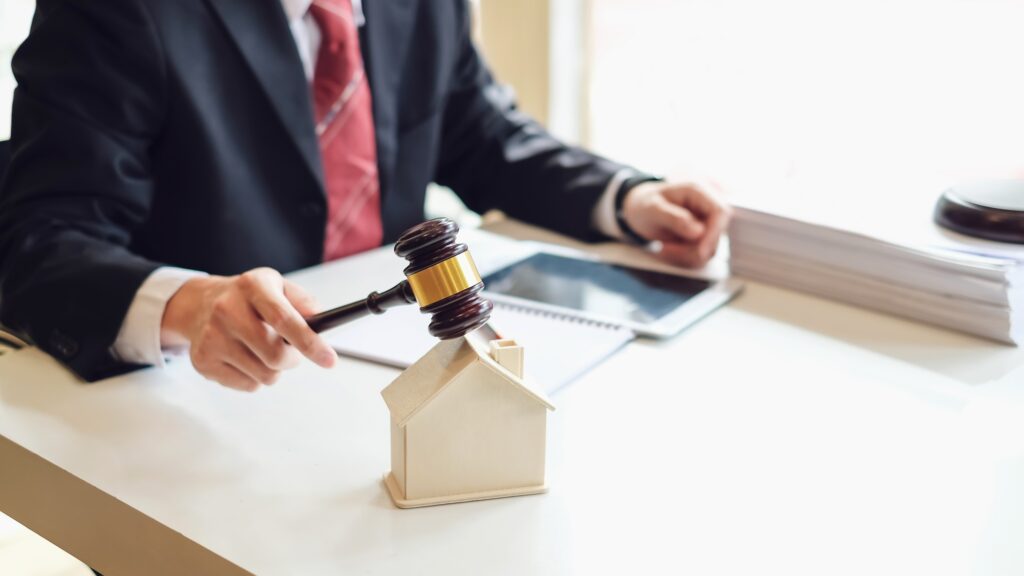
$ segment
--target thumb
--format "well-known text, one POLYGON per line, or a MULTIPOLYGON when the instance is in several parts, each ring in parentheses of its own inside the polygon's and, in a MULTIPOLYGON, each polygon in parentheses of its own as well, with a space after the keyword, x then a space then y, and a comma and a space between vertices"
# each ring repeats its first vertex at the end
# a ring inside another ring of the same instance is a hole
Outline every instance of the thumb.
POLYGON ((297 284, 288 280, 284 280, 284 295, 300 314, 304 317, 309 317, 319 312, 321 308, 316 299, 312 296, 303 288, 297 284))

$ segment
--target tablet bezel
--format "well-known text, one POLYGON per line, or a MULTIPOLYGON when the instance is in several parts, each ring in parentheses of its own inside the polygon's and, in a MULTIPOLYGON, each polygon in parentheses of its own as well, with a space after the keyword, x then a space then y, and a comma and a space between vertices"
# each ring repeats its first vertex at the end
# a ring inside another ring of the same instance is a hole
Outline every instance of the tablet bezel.
POLYGON ((484 294, 494 302, 600 323, 625 327, 640 335, 659 339, 672 337, 731 300, 742 291, 743 284, 732 278, 713 278, 703 274, 682 270, 669 272, 664 269, 612 261, 581 251, 554 245, 535 243, 522 243, 528 245, 513 258, 505 260, 485 271, 481 270, 483 277, 493 274, 541 252, 559 256, 652 272, 698 279, 710 282, 709 286, 658 320, 648 323, 633 321, 519 297, 489 291, 485 285, 484 294))

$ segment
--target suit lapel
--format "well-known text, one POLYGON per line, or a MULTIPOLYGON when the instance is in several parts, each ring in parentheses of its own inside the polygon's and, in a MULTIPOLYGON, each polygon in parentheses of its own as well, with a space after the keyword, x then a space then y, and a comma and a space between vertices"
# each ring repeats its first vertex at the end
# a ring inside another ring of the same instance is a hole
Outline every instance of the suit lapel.
POLYGON ((319 146, 315 133, 312 101, 302 64, 280 0, 207 0, 224 25, 269 99, 284 127, 312 174, 323 191, 323 174, 319 146))
POLYGON ((361 48, 370 83, 377 145, 380 186, 383 201, 388 192, 396 166, 398 130, 398 97, 399 83, 412 32, 411 28, 416 11, 416 0, 363 0, 363 9, 366 21, 361 33, 361 48))

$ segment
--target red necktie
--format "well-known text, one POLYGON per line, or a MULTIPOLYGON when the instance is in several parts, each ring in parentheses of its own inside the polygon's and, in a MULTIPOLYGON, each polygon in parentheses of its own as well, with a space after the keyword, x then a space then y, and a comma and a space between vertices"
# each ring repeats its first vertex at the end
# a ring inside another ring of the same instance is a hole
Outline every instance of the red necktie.
POLYGON ((314 0, 309 9, 322 34, 313 80, 313 98, 328 201, 328 212, 324 250, 324 262, 379 246, 382 239, 380 195, 370 92, 363 66, 351 0, 314 0))

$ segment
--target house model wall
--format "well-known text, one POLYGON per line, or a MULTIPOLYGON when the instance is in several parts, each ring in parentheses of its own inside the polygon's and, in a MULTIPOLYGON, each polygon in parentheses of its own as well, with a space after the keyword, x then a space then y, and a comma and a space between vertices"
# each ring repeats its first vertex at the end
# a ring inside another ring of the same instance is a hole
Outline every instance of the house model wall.
POLYGON ((385 476, 385 484, 393 501, 400 507, 412 507, 545 492, 545 453, 547 412, 554 408, 547 398, 527 385, 522 379, 523 349, 511 340, 485 341, 474 333, 466 337, 441 342, 381 392, 391 414, 392 469, 385 476))

